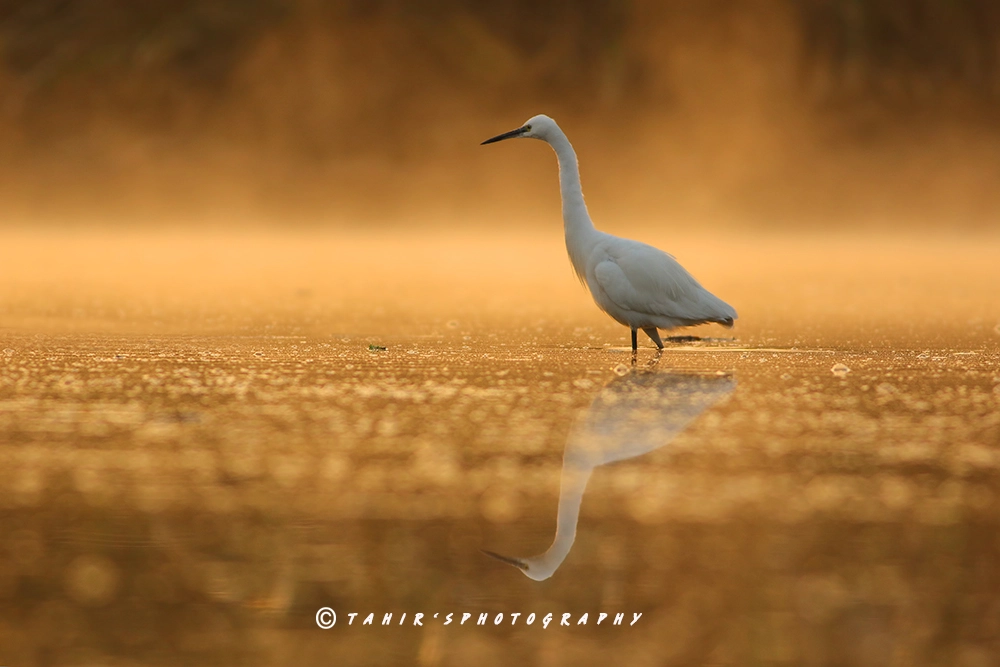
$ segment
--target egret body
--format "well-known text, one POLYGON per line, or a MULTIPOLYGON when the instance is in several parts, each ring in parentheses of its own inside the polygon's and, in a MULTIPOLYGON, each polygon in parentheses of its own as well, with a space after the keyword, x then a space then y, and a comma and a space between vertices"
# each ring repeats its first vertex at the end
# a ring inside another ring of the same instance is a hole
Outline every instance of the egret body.
POLYGON ((612 318, 630 328, 633 353, 637 348, 637 330, 642 329, 661 350, 663 345, 658 331, 712 322, 732 327, 737 315, 733 308, 703 288, 672 256, 644 243, 614 236, 597 230, 592 223, 583 198, 576 154, 566 135, 552 118, 537 114, 519 128, 481 142, 487 144, 513 138, 534 138, 547 142, 554 150, 558 159, 562 208, 566 245, 572 266, 579 279, 587 285, 597 305, 612 318))

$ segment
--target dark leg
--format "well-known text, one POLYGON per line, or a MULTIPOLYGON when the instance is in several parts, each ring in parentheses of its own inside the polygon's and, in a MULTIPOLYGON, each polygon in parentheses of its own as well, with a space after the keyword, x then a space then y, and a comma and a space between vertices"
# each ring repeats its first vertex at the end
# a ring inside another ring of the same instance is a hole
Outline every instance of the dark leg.
POLYGON ((657 348, 662 350, 664 346, 661 339, 656 327, 644 327, 643 330, 645 334, 656 344, 657 348))
POLYGON ((637 363, 637 331, 635 327, 631 327, 631 331, 632 353, 632 357, 631 361, 633 366, 637 363))

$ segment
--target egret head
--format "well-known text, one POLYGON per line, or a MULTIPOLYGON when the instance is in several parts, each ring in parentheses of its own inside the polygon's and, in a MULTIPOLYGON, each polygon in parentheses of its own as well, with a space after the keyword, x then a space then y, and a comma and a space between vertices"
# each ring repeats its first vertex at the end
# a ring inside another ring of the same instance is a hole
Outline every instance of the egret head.
POLYGON ((516 138, 533 138, 548 141, 559 129, 555 121, 546 115, 537 115, 527 120, 520 128, 504 133, 483 141, 481 145, 489 144, 507 139, 516 138))
POLYGON ((559 563, 549 563, 545 555, 522 559, 505 556, 486 550, 482 550, 482 553, 515 567, 522 571, 524 575, 533 580, 540 581, 550 578, 561 563, 561 558, 559 563))

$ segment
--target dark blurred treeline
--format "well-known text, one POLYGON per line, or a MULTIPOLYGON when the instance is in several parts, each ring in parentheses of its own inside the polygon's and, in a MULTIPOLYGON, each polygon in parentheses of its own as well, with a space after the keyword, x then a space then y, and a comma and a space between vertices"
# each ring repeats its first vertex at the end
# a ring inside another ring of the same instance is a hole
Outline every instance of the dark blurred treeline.
POLYGON ((302 165, 330 178, 328 167, 350 159, 395 165, 443 156, 481 134, 485 119, 504 127, 529 112, 543 111, 596 126, 654 120, 670 124, 684 110, 703 117, 702 103, 737 115, 742 109, 741 91, 714 94, 712 103, 685 93, 692 88, 754 88, 755 94, 790 100, 798 114, 866 119, 865 136, 892 130, 898 119, 919 116, 924 124, 967 119, 989 130, 1000 116, 1000 4, 989 0, 627 0, 477 1, 332 0, 0 0, 0 173, 10 174, 0 196, 33 207, 52 200, 34 175, 59 188, 70 208, 81 203, 70 193, 116 183, 127 191, 143 173, 153 182, 200 165, 217 178, 229 170, 254 172, 274 191, 301 186, 302 178, 287 174, 302 165), (733 70, 732 62, 748 62, 744 71, 733 70), (731 64, 713 68, 715 58, 731 64))
POLYGON ((0 42, 6 122, 29 126, 55 104, 73 100, 72 116, 113 112, 164 120, 173 106, 216 103, 234 92, 249 63, 276 38, 307 40, 320 36, 332 42, 329 54, 351 52, 350 70, 391 77, 390 102, 401 103, 422 91, 406 82, 431 75, 478 88, 498 85, 496 99, 537 92, 592 103, 595 93, 618 102, 640 102, 650 96, 648 71, 664 66, 650 58, 647 26, 693 14, 731 18, 737 6, 742 13, 787 14, 800 45, 797 55, 806 75, 825 79, 833 96, 870 95, 916 103, 944 87, 961 87, 973 96, 992 103, 1000 91, 1000 4, 987 0, 770 0, 735 2, 570 0, 489 2, 473 0, 437 0, 415 3, 402 0, 81 0, 5 0, 0 3, 0 42), (421 64, 438 66, 433 72, 414 72, 421 64))
POLYGON ((797 27, 800 32, 803 61, 833 79, 835 94, 869 95, 911 103, 928 98, 948 86, 960 87, 973 96, 986 102, 995 103, 1000 86, 1000 4, 986 0, 805 0, 791 3, 797 11, 797 27))

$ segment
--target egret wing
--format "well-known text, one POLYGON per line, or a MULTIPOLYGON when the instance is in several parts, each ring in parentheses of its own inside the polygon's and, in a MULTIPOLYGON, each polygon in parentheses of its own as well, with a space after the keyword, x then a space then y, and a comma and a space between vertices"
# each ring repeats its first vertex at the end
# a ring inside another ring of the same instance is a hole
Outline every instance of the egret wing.
POLYGON ((629 310, 635 310, 634 306, 638 301, 638 295, 621 267, 612 259, 606 259, 595 265, 594 274, 597 283, 614 304, 621 308, 629 310))
POLYGON ((608 258, 596 267, 595 276, 608 295, 619 305, 632 311, 682 320, 699 321, 718 317, 720 307, 731 310, 725 304, 709 293, 671 256, 651 246, 634 241, 608 248, 608 258))

